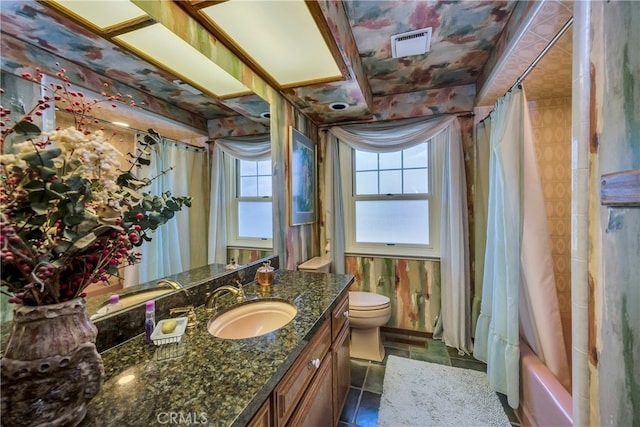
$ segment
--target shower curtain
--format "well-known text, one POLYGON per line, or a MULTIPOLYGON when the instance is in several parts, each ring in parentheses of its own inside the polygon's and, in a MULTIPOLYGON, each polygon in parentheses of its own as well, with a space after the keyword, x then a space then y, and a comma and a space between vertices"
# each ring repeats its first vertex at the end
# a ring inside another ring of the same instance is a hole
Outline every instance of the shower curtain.
POLYGON ((155 194, 161 194, 166 190, 177 196, 192 196, 192 204, 190 208, 184 207, 181 211, 176 213, 175 218, 155 230, 151 235, 152 240, 139 248, 143 261, 134 268, 126 267, 127 283, 143 283, 188 270, 206 264, 206 255, 200 249, 206 245, 203 231, 206 227, 205 219, 207 206, 205 202, 208 190, 202 179, 207 169, 207 160, 205 150, 198 148, 191 148, 181 143, 176 143, 163 139, 160 143, 153 146, 151 154, 151 165, 140 172, 141 176, 153 179, 149 187, 144 190, 155 194))
POLYGON ((569 374, 558 306, 544 203, 533 142, 532 129, 524 89, 514 88, 498 101, 491 117, 488 215, 481 309, 476 327, 474 357, 487 363, 487 377, 492 388, 507 395, 509 405, 517 409, 519 402, 519 340, 521 335, 563 384, 567 383, 569 374))
POLYGON ((471 305, 471 319, 472 331, 474 338, 477 321, 480 314, 480 308, 483 285, 483 279, 487 230, 487 220, 489 185, 489 168, 491 120, 487 119, 479 123, 476 127, 476 142, 474 146, 475 165, 474 170, 474 261, 475 268, 474 273, 474 296, 471 305))

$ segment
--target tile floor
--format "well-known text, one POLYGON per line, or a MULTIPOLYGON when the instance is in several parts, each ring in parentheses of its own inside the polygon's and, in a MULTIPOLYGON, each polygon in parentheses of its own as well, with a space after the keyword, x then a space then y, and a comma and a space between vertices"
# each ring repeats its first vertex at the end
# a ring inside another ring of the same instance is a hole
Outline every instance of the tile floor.
MULTIPOLYGON (((376 427, 386 363, 389 355, 391 355, 475 370, 486 371, 486 364, 475 359, 471 356, 459 355, 456 350, 445 346, 443 342, 424 337, 388 332, 384 331, 383 336, 383 341, 385 348, 385 358, 381 363, 358 359, 351 359, 351 387, 340 420, 339 427, 376 427)), ((506 402, 506 397, 498 392, 498 396, 513 427, 520 426, 520 422, 506 402)))

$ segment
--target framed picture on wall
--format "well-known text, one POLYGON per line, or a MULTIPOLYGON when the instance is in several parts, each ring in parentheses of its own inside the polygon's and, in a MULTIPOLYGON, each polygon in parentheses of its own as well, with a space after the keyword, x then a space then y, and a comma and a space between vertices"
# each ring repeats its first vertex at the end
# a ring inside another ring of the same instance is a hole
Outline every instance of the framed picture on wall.
POLYGON ((316 221, 316 214, 317 210, 316 205, 316 155, 315 144, 307 137, 292 127, 290 136, 291 146, 290 184, 291 188, 290 213, 290 225, 298 225, 312 223, 316 221))

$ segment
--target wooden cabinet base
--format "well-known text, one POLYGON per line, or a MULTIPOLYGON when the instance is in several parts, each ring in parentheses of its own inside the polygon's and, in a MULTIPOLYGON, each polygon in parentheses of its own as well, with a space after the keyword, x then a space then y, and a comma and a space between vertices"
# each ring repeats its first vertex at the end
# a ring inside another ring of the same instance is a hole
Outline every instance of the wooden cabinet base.
POLYGON ((326 316, 323 323, 288 371, 282 378, 267 401, 262 406, 248 425, 252 427, 282 427, 286 426, 297 427, 322 427, 337 426, 350 386, 350 371, 348 305, 348 291, 345 291, 334 306, 330 316, 326 316))

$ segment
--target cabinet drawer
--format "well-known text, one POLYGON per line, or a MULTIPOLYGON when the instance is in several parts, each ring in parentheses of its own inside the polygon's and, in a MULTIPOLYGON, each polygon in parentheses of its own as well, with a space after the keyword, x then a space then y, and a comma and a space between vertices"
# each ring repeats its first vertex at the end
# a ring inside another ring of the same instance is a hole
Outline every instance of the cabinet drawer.
POLYGON ((334 425, 332 417, 332 377, 331 373, 332 365, 332 356, 330 352, 323 360, 317 373, 297 408, 295 412, 287 423, 287 427, 328 427, 334 425))
POLYGON ((283 426, 288 420, 313 377, 320 367, 320 363, 329 349, 331 344, 331 331, 329 319, 327 319, 294 363, 291 368, 276 387, 274 391, 276 426, 283 426))
POLYGON ((345 292, 340 301, 332 311, 332 323, 331 327, 332 331, 332 341, 336 339, 345 323, 348 322, 349 292, 345 292))

